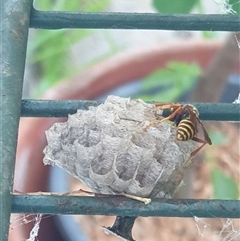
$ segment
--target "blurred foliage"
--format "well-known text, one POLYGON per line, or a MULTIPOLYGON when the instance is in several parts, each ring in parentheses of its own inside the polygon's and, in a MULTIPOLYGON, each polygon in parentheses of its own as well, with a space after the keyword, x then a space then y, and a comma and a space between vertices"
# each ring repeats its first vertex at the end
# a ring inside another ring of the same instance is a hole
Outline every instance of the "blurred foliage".
POLYGON ((233 14, 237 14, 240 15, 240 1, 238 0, 229 0, 228 3, 229 4, 225 7, 229 6, 227 7, 231 7, 230 8, 229 12, 233 14), (233 11, 230 10, 232 9, 233 11))
MULTIPOLYGON (((222 171, 215 165, 216 161, 210 150, 208 151, 210 152, 206 153, 206 157, 210 171, 212 188, 213 190, 213 198, 218 199, 238 199, 239 195, 239 190, 240 192, 238 185, 237 180, 227 175, 222 171)), ((218 131, 208 131, 208 133, 212 141, 213 145, 218 146, 226 144, 229 142, 229 138, 218 131)), ((228 162, 228 160, 225 161, 228 162)))
POLYGON ((34 6, 37 10, 42 11, 75 11, 80 10, 86 12, 95 12, 100 11, 106 8, 111 1, 112 0, 103 0, 99 1, 95 0, 73 0, 69 1, 63 0, 35 0, 34 2, 34 6))
POLYGON ((218 199, 238 199, 239 193, 238 185, 235 180, 231 177, 227 176, 222 171, 215 167, 211 171, 211 180, 213 188, 213 198, 218 199))
MULTIPOLYGON (((147 101, 154 100, 168 102, 175 101, 186 92, 191 90, 197 79, 201 73, 200 67, 195 64, 190 64, 178 62, 172 62, 167 64, 166 69, 157 70, 143 80, 142 88, 143 92, 151 92, 151 95, 144 95, 138 96, 147 101), (150 91, 151 89, 155 89, 155 91, 150 91), (158 89, 162 90, 157 92, 157 88, 158 89)), ((152 4, 160 14, 186 14, 190 12, 194 7, 198 8, 199 12, 203 12, 202 6, 200 0, 183 0, 179 1, 171 0, 167 1, 163 0, 152 0, 152 4)), ((214 35, 206 33, 202 33, 204 37, 211 37, 214 35)))
MULTIPOLYGON (((74 44, 78 43, 94 33, 94 30, 70 30, 63 29, 59 30, 35 30, 32 37, 29 42, 27 63, 30 64, 35 65, 39 73, 40 79, 36 92, 32 95, 38 96, 44 92, 53 85, 62 80, 70 77, 79 72, 79 66, 72 66, 69 62, 69 54, 74 44)), ((96 12, 104 10, 109 4, 110 0, 95 1, 95 0, 88 1, 82 0, 73 0, 69 1, 63 0, 57 0, 53 1, 47 0, 43 0, 39 1, 35 1, 34 6, 37 10, 46 11, 73 11, 96 12)), ((90 65, 94 63, 89 63, 90 65)))
POLYGON ((225 144, 230 140, 226 137, 228 136, 223 135, 222 133, 215 131, 208 131, 208 133, 211 139, 213 144, 216 145, 220 145, 225 144))
POLYGON ((176 100, 180 97, 186 92, 192 89, 198 77, 201 73, 200 67, 196 64, 192 64, 180 62, 169 62, 164 69, 157 70, 150 74, 149 76, 145 77, 142 83, 142 92, 147 94, 142 94, 137 97, 147 101, 154 101, 152 100, 163 102, 170 102, 176 100))
MULTIPOLYGON (((152 0, 152 4, 160 14, 185 14, 190 13, 191 10, 195 7, 198 12, 200 13, 204 13, 203 5, 201 1, 202 0, 180 0, 182 1, 170 0, 167 1, 163 0, 152 0)), ((221 10, 223 13, 236 14, 240 14, 240 1, 238 0, 223 0, 217 2, 220 7, 221 5, 221 10)))
POLYGON ((167 0, 153 0, 152 3, 159 13, 167 14, 184 13, 189 13, 194 6, 200 1, 198 0, 180 0, 182 1, 171 0, 165 1, 167 0))

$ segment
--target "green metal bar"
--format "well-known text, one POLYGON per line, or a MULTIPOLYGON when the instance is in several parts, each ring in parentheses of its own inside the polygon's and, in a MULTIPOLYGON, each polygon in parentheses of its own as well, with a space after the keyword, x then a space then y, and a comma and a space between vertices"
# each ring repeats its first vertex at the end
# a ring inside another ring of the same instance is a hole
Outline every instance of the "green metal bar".
POLYGON ((191 217, 195 216, 199 217, 218 218, 240 218, 240 200, 208 200, 180 199, 153 199, 150 204, 146 205, 144 203, 123 197, 116 197, 112 196, 108 197, 85 197, 69 196, 19 195, 13 195, 12 210, 15 213, 34 213, 57 214, 70 214, 93 215, 106 215, 129 216, 150 216, 191 217))
POLYGON ((98 101, 83 100, 79 101, 80 100, 23 100, 22 103, 22 107, 21 116, 24 117, 67 117, 69 113, 70 114, 76 113, 77 109, 89 110, 87 109, 91 106, 97 106, 102 103, 98 101))
POLYGON ((34 28, 49 29, 76 28, 105 29, 155 29, 169 30, 202 31, 240 31, 240 19, 238 15, 202 14, 187 14, 183 15, 179 14, 165 15, 154 13, 100 13, 66 12, 51 12, 39 11, 34 9, 31 16, 30 27, 34 28))
POLYGON ((1 54, 1 81, 0 79, 1 93, 0 102, 1 108, 1 116, 0 151, 1 155, 0 160, 0 211, 0 241, 8 241, 8 234, 11 210, 11 205, 12 197, 11 193, 12 189, 17 140, 18 127, 21 109, 22 85, 25 63, 26 49, 28 34, 30 13, 32 5, 32 0, 9 0, 7 1, 1 1, 1 54))
MULTIPOLYGON (((77 113, 75 112, 79 109, 87 110, 91 106, 97 106, 102 103, 98 101, 82 100, 24 100, 22 102, 22 109, 21 116, 26 117, 66 117, 70 114, 77 113)), ((240 104, 222 103, 191 103, 198 108, 200 114, 200 118, 203 120, 228 121, 240 121, 240 104)))

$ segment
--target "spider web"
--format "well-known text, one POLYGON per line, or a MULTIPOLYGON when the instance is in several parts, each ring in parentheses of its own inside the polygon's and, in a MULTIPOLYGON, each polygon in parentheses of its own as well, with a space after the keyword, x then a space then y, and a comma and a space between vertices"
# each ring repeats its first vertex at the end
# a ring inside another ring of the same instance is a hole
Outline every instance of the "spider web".
POLYGON ((231 4, 229 4, 229 0, 216 0, 214 1, 218 4, 219 10, 219 12, 222 14, 236 14, 236 11, 234 11, 231 4))
MULTIPOLYGON (((219 8, 219 12, 222 14, 230 14, 234 15, 238 14, 234 9, 233 11, 233 7, 230 3, 229 5, 229 0, 213 0, 218 4, 219 8)), ((235 37, 236 41, 238 45, 239 50, 240 48, 240 39, 239 34, 238 36, 236 32, 235 37)), ((238 4, 240 1, 239 1, 234 4, 238 4)))
MULTIPOLYGON (((38 235, 40 227, 40 224, 43 218, 43 214, 12 214, 11 217, 10 221, 10 225, 9 234, 11 234, 11 233, 14 229, 26 224, 33 223, 33 226, 29 234, 29 238, 25 239, 25 241, 33 241, 38 240, 38 235)), ((47 218, 49 216, 44 216, 44 218, 47 218)))
MULTIPOLYGON (((238 241, 240 238, 240 220, 236 219, 225 219, 219 218, 215 219, 201 218, 195 216, 192 218, 160 218, 162 217, 154 218, 138 218, 133 230, 133 237, 138 241, 144 241, 149 240, 153 241, 164 240, 178 241, 183 240, 206 241, 238 241)), ((101 226, 109 225, 110 217, 99 216, 77 216, 81 219, 78 219, 79 224, 83 226, 88 226, 88 234, 89 240, 96 241, 100 241, 104 240, 109 241, 117 241, 121 239, 111 235, 107 235, 102 231, 101 226)), ((29 237, 23 241, 38 241, 38 233, 42 219, 50 217, 39 214, 13 214, 11 220, 11 227, 10 232, 21 225, 33 223, 33 227, 29 233, 29 237)))
POLYGON ((200 238, 200 239, 197 240, 204 241, 235 241, 239 240, 240 234, 239 220, 229 219, 215 219, 214 222, 215 224, 219 223, 217 226, 213 225, 213 221, 209 219, 199 218, 195 216, 194 219, 196 223, 195 223, 197 230, 197 232, 200 238), (220 224, 223 228, 219 230, 220 224), (209 238, 209 233, 211 233, 210 237, 209 238))

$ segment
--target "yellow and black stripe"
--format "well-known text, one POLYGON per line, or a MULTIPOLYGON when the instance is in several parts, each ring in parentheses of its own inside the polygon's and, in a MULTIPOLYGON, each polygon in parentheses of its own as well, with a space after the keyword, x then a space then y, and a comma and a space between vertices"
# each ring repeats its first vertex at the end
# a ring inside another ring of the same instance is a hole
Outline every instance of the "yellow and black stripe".
POLYGON ((187 119, 182 119, 184 120, 181 120, 178 126, 177 133, 177 140, 181 141, 185 141, 189 140, 193 138, 195 134, 195 128, 191 120, 187 119))

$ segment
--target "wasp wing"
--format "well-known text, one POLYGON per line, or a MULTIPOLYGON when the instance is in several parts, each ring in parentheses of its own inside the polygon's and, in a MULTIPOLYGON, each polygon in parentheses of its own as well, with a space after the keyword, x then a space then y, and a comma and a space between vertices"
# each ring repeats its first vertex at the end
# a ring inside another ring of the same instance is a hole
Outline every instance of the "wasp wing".
POLYGON ((198 116, 194 113, 190 107, 191 106, 187 106, 187 108, 189 112, 189 117, 193 124, 194 124, 196 131, 196 133, 200 132, 198 131, 198 127, 200 124, 203 133, 204 139, 210 146, 212 143, 212 142, 206 130, 198 116))

